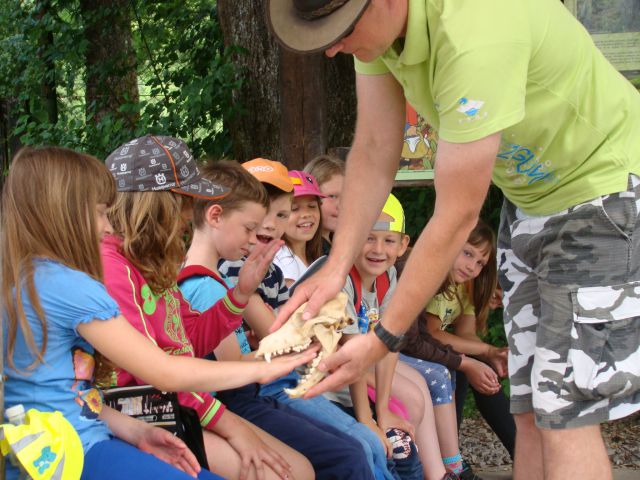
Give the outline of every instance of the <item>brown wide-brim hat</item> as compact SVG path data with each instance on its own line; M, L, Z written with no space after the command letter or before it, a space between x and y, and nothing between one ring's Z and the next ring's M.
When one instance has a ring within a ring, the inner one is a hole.
M269 28L279 42L287 49L297 53L313 53L326 50L350 32L370 3L370 0L267 0L266 15Z

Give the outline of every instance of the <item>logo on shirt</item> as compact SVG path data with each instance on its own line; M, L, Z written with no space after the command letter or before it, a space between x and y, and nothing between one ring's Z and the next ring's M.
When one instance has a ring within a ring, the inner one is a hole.
M484 105L485 102L481 100L474 100L463 97L458 100L459 107L455 110L463 114L464 114L466 121L479 120L487 117L488 113L486 112L480 114L480 111ZM461 119L458 121L461 123L465 120Z

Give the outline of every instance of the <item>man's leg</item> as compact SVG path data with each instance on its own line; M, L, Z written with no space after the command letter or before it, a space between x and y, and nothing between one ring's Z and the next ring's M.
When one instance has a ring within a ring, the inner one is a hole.
M612 471L600 430L599 425L589 425L589 426L559 430L540 428L542 439L544 464L545 468L544 476L545 480L565 480L569 478L583 479L612 480Z
M506 200L502 210L498 242L499 280L504 293L504 326L510 348L509 352L510 410L516 423L516 434L514 464L514 480L543 480L543 459L540 433L535 424L533 413L531 381L531 372L536 342L536 331L540 313L540 307L536 274L513 253L511 235L513 222L516 222L515 207Z
M514 462L513 475L514 480L541 480L544 478L543 473L543 463L542 440L538 429L535 424L533 413L523 413L513 415L516 426L515 458Z
M636 178L628 191L599 198L546 217L529 217L520 213L517 222L512 225L512 246L516 256L536 274L540 304L536 333L536 342L531 374L532 398L536 423L541 433L545 478L551 480L570 477L594 480L611 478L611 470L599 429L599 423L624 416L640 409L640 294L640 258L634 254L640 242L640 228L638 203L640 199L638 182Z

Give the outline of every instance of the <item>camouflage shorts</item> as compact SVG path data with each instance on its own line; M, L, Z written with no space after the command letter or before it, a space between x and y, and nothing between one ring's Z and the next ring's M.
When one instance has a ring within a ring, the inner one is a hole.
M623 417L640 409L640 179L631 175L628 191L604 196L549 216L527 216L507 200L503 206L498 243L499 278L505 293L504 310L505 327L510 347L511 413L535 412L537 426L544 428L569 428L583 426Z

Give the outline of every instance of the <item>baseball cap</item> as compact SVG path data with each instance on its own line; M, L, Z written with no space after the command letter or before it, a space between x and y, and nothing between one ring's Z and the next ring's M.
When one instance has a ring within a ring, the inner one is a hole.
M313 195L322 198L326 198L326 195L322 194L319 188L317 181L313 175L303 171L295 170L291 170L288 172L294 187L294 197L298 197L306 195Z
M352 29L366 9L371 0L268 0L266 12L267 16L267 24L277 40L287 49L297 53L312 53L325 50L350 33Z
M392 194L390 194L386 201L381 214L371 230L377 231L385 231L396 232L404 234L405 232L405 218L403 208L398 199Z
M156 135L147 135L128 142L120 146L106 158L105 163L115 179L117 190L121 192L169 191L176 193L204 199L217 199L226 195L230 189L201 177L196 161L186 144L182 140L168 136Z
M262 183L266 183L286 192L291 192L294 188L287 169L281 162L260 158L255 158L242 164L242 166Z

